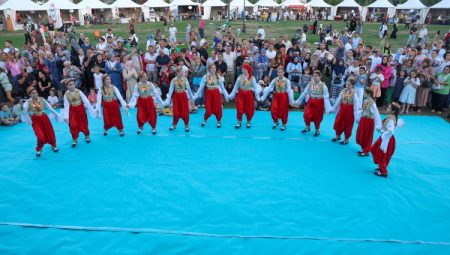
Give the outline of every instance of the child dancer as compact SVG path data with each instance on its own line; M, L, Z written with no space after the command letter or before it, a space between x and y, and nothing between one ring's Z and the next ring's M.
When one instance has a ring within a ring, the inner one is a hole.
M118 101L119 100L125 112L128 114L128 111L126 107L126 103L122 97L120 91L116 86L112 85L111 79L107 74L103 81L102 86L98 94L96 110L98 115L99 115L101 109L102 109L104 124L104 136L106 136L110 128L115 127L119 130L120 137L123 137L124 135L122 119Z
M398 119L398 115L400 110L400 105L396 103L392 103L391 108L393 110L393 114L386 117L382 122L382 128L377 129L382 133L381 135L372 146L371 149L372 154L374 163L378 165L378 168L375 170L374 174L381 177L387 177L388 175L387 167L388 167L390 160L395 151L396 143L394 135L395 129L403 126L403 121Z
M256 81L252 74L252 67L248 64L243 64L242 69L242 74L238 78L231 93L229 94L228 99L230 100L234 98L237 92L236 106L238 123L235 126L236 130L240 128L242 123L242 117L245 112L247 120L246 128L251 128L251 121L255 111L255 105L254 103L255 97L258 102L259 100L259 94L261 90L260 85Z
M69 123L70 130L73 140L72 147L76 147L78 137L80 132L84 132L86 143L90 143L87 114L86 116L85 106L87 108L92 116L97 117L94 109L89 102L86 96L80 90L75 88L75 84L73 80L70 80L67 85L68 89L64 95L64 105L63 114L64 120Z
M204 76L200 82L200 86L196 93L193 97L196 99L202 95L206 85L205 101L206 110L204 115L204 119L200 126L204 127L206 124L206 122L211 115L214 114L217 120L217 128L221 128L222 110L222 100L221 95L222 93L228 102L228 94L223 84L223 80L216 73L216 66L212 64L209 69L209 73Z
M146 72L142 72L140 76L140 81L134 87L134 91L127 107L134 108L137 102L138 107L137 114L138 129L137 134L141 134L143 129L144 124L147 122L151 125L152 129L152 134L156 136L156 130L157 116L154 102L153 97L155 97L161 107L164 104L155 86L152 82L148 81L148 77Z
M377 128L381 127L380 115L375 101L373 97L373 90L367 88L365 92L366 98L363 104L362 109L358 111L357 122L359 122L358 129L357 127L356 142L361 146L361 151L358 152L358 155L362 157L367 156L370 150L373 139L373 135L375 127Z
M184 121L185 127L185 132L189 132L189 110L188 97L193 101L195 101L190 88L189 82L183 75L183 71L178 65L176 69L177 75L171 80L169 91L166 99L164 103L167 107L172 101L173 107L173 120L172 125L169 129L170 131L174 131L180 118Z
M284 77L284 68L280 65L277 70L278 77L273 80L268 87L265 87L263 96L259 100L260 102L264 101L268 94L275 90L271 106L271 115L274 123L272 129L275 129L279 124L279 119L281 119L282 123L281 131L285 131L288 118L289 104L294 104L293 92L290 81Z
M317 70L314 71L312 80L305 89L299 98L294 103L298 105L302 105L303 99L308 96L307 101L306 108L303 115L306 126L306 128L300 132L305 133L310 131L310 123L313 122L315 126L315 132L314 137L319 136L320 132L320 125L323 119L324 111L329 112L332 110L329 100L329 95L328 90L325 84L321 80L321 72Z
M60 122L63 119L61 115L55 111L51 105L43 98L39 97L36 88L31 88L26 92L32 97L26 101L23 106L24 110L21 117L22 121L27 123L32 124L33 129L37 138L36 154L37 158L41 156L42 149L45 144L51 144L53 152L58 152L54 130L52 125L45 111L46 108L52 112L57 118Z
M339 107L339 111L336 117L334 125L334 129L336 132L336 137L331 140L334 142L341 140L341 134L344 133L346 138L339 144L344 145L348 144L348 141L352 133L355 117L357 114L359 108L359 104L357 94L353 88L353 84L354 84L356 80L350 79L346 81L346 87L340 94L333 109L334 113Z

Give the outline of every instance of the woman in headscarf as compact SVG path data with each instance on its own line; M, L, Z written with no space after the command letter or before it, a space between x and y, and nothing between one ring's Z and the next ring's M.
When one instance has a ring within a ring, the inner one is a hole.
M137 83L138 77L138 73L135 68L133 68L131 60L127 60L122 72L124 80L125 80L127 88L126 93L126 101L130 103L131 98L132 98L135 85Z
M340 59L338 62L334 64L332 74L331 95L331 99L335 100L339 95L345 84L346 70L345 64L343 59ZM335 61L337 60L336 58Z
M259 94L261 90L260 85L256 81L252 74L251 66L247 64L243 64L242 69L242 73L237 79L233 89L227 98L230 100L234 98L237 93L236 107L238 123L235 126L236 130L240 128L242 124L242 117L245 113L247 120L246 128L251 128L251 121L254 114L255 108L254 100L259 101Z
M242 67L245 61L248 56L247 54L247 50L246 48L242 48L240 56L236 58L236 73L238 77L243 72Z
M382 72L383 77L384 75L384 79L380 86L381 92L381 96L377 98L377 106L381 108L384 104L384 102L386 97L387 91L390 85L390 79L392 75L392 69L389 63L388 64L388 60L387 56L383 56L382 61L382 63L377 65L374 70L378 69L376 68L381 66Z
M119 61L118 62L118 57L114 54L110 55L110 60L106 62L105 67L105 71L109 76L113 85L117 88L122 96L124 95L124 91L123 87L122 78L121 65Z

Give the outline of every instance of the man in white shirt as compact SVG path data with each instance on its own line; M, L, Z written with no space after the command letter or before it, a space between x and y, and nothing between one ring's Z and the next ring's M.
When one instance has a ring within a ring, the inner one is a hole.
M177 28L175 27L174 26L173 22L170 26L169 31L169 43L176 43L176 38Z
M418 39L418 44L423 43L421 42L427 38L427 36L428 32L427 27L426 25L422 25L421 29L419 30Z
M264 40L265 38L265 30L261 27L263 26L259 26L259 28L257 32L257 34L261 34L261 39Z
M353 42L351 37L349 38L348 39L348 40L344 47L344 54L345 54L350 50L352 49L352 42Z
M369 57L372 61L371 66L371 70L374 70L377 65L380 64L381 64L382 60L381 56L382 54L381 49L379 49L378 48L377 53L372 53Z
M269 46L268 51L267 49L266 56L268 57L269 61L270 61L276 57L276 55L277 51L274 48L274 47L273 43L270 43Z
M292 43L291 42L288 38L288 37L287 33L285 36L284 34L284 38L282 42L286 47L286 53L288 49L292 47Z
M226 50L223 54L223 60L227 65L227 72L225 76L225 85L226 87L229 83L234 84L235 80L235 64L236 58L237 58L235 53L231 51L231 47L229 44L226 48Z
M149 80L153 82L156 82L158 77L157 73L156 64L155 66L157 54L156 55L155 50L153 46L149 46L148 48L148 52L146 53L144 57L145 57L146 70Z

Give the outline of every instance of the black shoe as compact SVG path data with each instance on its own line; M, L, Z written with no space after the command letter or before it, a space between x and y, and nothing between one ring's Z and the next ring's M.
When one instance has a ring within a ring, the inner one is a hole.
M124 132L122 131L120 132L119 133L120 137L123 137L124 136Z
M281 131L285 131L286 130L286 126L282 126L280 130Z
M78 143L73 142L71 146L73 148L75 148L77 144Z
M107 136L108 132L106 131L104 131L103 134L105 136Z
M366 157L370 155L368 154L366 154L362 152L362 153L357 154L361 157Z
M341 138L340 137L336 137L332 139L332 142L335 142L341 140Z
M201 127L205 127L206 123L205 121L201 123Z
M339 143L342 145L347 145L349 143L348 140L345 140Z
M388 176L388 174L384 174L379 171L377 171L373 173L376 174L374 175L381 177L387 178Z
M36 151L36 157L40 157L41 155L41 151Z
M169 131L171 131L175 130L175 127L173 126L172 125L169 129Z
M88 138L85 139L86 143L88 143L88 144L92 141Z
M319 131L315 131L314 137L318 137L320 134L320 132Z
M272 127L272 129L276 129L279 124L280 123L274 123Z
M138 135L142 133L143 130L142 129L138 129L137 132Z
M235 127L235 129L239 129L241 126L241 124L236 124Z
M217 123L217 128L221 128L221 123Z
M309 128L305 128L305 129L301 131L301 133L305 133L310 132L310 129Z
M52 150L56 153L59 151L57 147L52 147Z
M186 127L185 130L185 132L189 132L190 131L189 127Z
M156 135L156 130L152 130L152 135Z
M363 153L363 151L358 151L357 154L359 154Z
M249 123L247 123L246 126L247 129L251 128L251 124Z

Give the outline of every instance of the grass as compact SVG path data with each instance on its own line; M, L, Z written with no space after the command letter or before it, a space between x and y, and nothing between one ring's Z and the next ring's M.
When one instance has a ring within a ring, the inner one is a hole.
M288 34L290 39L297 29L302 27L305 23L311 26L312 22L296 21L282 21L274 23L247 21L247 33L241 33L240 38L250 39L255 37L259 25L263 26L266 32L266 38L277 38L278 36ZM100 31L103 35L107 28L111 27L115 35L119 35L128 38L128 24L118 24L116 25L103 25L93 26L88 28L84 27L77 27L77 33L83 32L92 39L94 36L94 31ZM163 33L168 35L167 27L163 27L161 22L155 23L137 23L135 27L140 41L141 48L144 44L149 33L155 34L157 28L162 29ZM363 29L363 33L362 37L368 45L379 47L380 41L378 34L380 23L365 23ZM16 47L21 48L24 41L23 31L17 31L15 32L0 32L0 41L11 40ZM397 40L389 40L394 50L405 45L406 43L409 31L403 29L403 25L401 25L398 34ZM205 33L210 40L214 37L216 30L223 22L216 22L208 21ZM184 42L186 28L187 22L176 22L174 23L178 30L177 37L178 41ZM322 21L323 28L332 23L335 30L340 31L344 29L345 23L341 21ZM443 31L447 27L436 25L429 25L428 28L430 38L434 37L435 33L439 30ZM310 44L319 41L318 35L313 35L308 32L307 39ZM242 22L232 22L233 32L236 33L236 29L242 25ZM198 21L191 21L193 27L198 27Z

